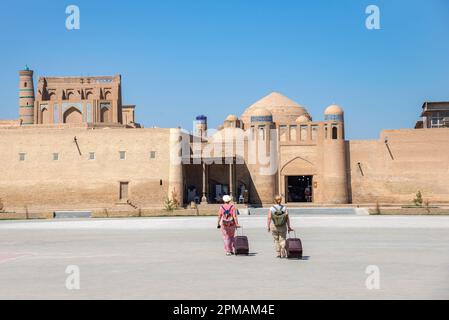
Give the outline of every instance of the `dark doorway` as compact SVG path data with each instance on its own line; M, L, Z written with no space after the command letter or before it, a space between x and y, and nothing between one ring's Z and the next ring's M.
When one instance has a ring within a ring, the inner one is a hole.
M128 200L128 191L129 183L127 182L120 182L119 197L121 201L123 201Z
M313 176L286 176L287 190L287 202L313 202L313 197L312 190Z
M225 184L217 183L216 181L212 181L209 188L210 188L209 202L212 203L223 203L222 199L224 195L229 195L229 185Z

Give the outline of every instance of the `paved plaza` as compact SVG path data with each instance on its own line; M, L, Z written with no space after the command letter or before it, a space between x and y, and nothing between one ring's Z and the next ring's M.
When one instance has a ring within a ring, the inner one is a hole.
M329 215L293 216L293 224L303 241L305 258L299 261L276 259L271 238L265 228L265 217L259 216L240 217L244 233L250 238L251 256L229 258L224 255L220 232L216 228L216 219L211 217L119 219L104 220L0 221L0 299L7 299L393 299L449 299L449 216L417 217ZM67 266L76 266L80 272L80 290L67 290ZM369 290L366 285L368 266L375 266L380 272L380 289Z

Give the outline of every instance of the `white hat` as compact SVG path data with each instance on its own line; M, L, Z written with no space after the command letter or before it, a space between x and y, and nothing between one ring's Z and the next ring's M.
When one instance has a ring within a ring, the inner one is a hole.
M227 195L223 196L223 201L226 203L231 202L233 198L231 196Z

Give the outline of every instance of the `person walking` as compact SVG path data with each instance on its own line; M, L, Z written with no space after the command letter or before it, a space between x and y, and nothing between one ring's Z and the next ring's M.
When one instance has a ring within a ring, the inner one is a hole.
M223 200L224 204L220 208L218 215L218 219L217 228L221 230L223 238L224 244L224 249L227 256L232 255L233 251L235 235L236 228L240 228L238 221L237 215L237 211L234 205L231 205L232 197L228 195L224 195Z
M282 258L286 257L285 244L286 242L287 232L295 231L291 227L288 212L286 206L282 205L282 196L276 196L274 200L274 204L269 210L268 215L267 226L268 232L271 232L274 240L276 252L278 258Z

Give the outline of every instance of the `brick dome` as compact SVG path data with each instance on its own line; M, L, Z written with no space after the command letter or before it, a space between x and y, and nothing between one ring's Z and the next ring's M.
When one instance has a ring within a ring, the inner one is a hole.
M307 114L307 112L305 108L290 99L279 93L273 92L255 103L246 109L244 113L242 114L241 119L244 123L251 123L251 116L254 116L254 112L261 112L259 111L255 111L261 108L268 110L271 114L273 118L273 122L278 123L288 123L295 122L296 119L302 115Z

